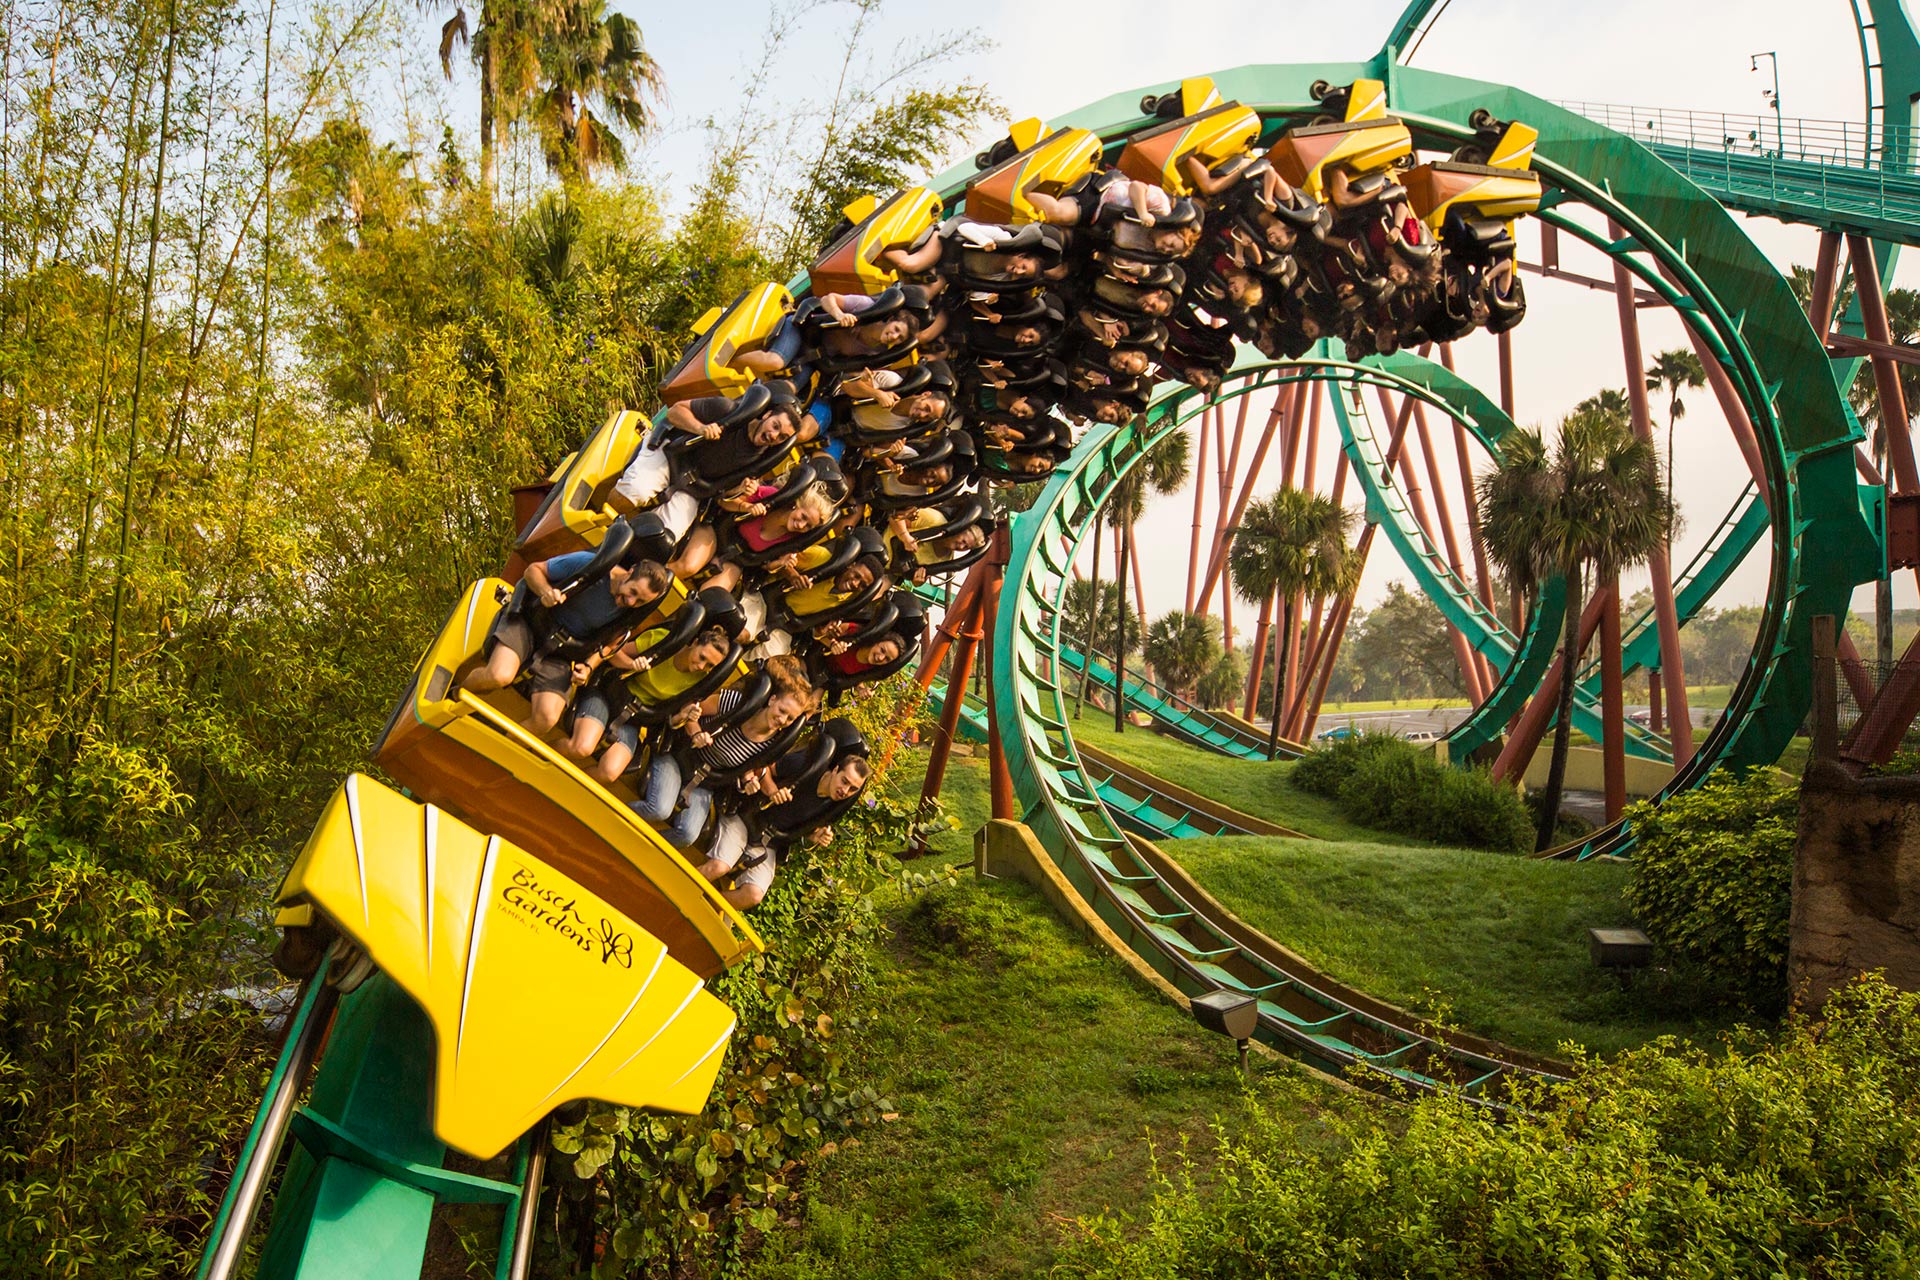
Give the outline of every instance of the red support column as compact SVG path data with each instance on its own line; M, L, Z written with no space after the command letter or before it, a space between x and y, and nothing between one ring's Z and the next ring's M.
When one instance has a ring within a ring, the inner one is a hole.
M1875 692L1873 681L1864 668L1864 664L1850 635L1843 629L1839 632L1836 648L1841 670L1857 706L1865 708L1871 705Z
M1401 450L1398 461L1408 502L1418 524L1431 543L1433 536L1433 523L1428 511L1410 450ZM1477 702L1484 700L1485 692L1481 687L1479 669L1474 655L1463 634L1449 622L1448 627L1449 640L1469 697ZM1411 410L1416 429L1416 438L1425 444L1424 418L1414 397L1403 397L1402 416ZM1384 412L1390 420L1394 417L1391 401L1385 388L1376 388ZM1396 436L1403 434L1396 429Z
M1809 320L1824 345L1832 326L1834 306L1838 277L1838 263L1841 233L1833 229L1821 232L1808 309Z
M1512 344L1512 330L1498 334L1497 344L1500 402L1503 412L1510 420L1515 416L1515 393L1514 362Z
M1878 355L1870 356L1879 396L1879 415L1889 466L1895 480L1894 492L1905 495L1920 492L1920 476L1908 427L1909 419L1897 363ZM1881 284L1871 241L1865 236L1850 233L1847 237L1849 260L1868 340L1890 346L1892 342Z
M926 690L937 677L939 667L953 641L965 628L987 572L987 563L984 558L970 569L959 591L947 608L931 642L922 658L917 680L922 690Z
M1619 592L1616 579L1605 586L1607 600L1600 621L1602 686L1604 795L1606 821L1611 822L1619 820L1626 803L1624 704L1622 681L1622 648Z
M1658 667L1649 668L1649 703L1650 717L1648 726L1651 732L1658 734L1664 733L1664 717L1662 705L1662 682Z
M1202 583L1198 608L1204 612L1224 572L1227 556L1227 531L1237 526L1245 511L1271 445L1275 431L1286 413L1276 404L1254 453L1253 459L1234 500L1230 515L1217 526L1207 574ZM1223 601L1232 596L1229 590L1223 594ZM1227 489L1222 487L1223 503Z
M941 714L934 737L924 778L920 804L923 813L939 794L955 737L968 681L982 631L984 611L982 593L976 593L958 637L953 670L948 680ZM926 851L923 841L916 837L907 852L911 856L918 856Z
M1326 639L1322 624L1326 603L1325 597L1314 597L1310 616L1301 637L1298 648L1305 651L1305 656L1300 665L1302 675L1288 701L1286 718L1283 723L1282 736L1296 742L1305 736L1297 725L1309 699Z
M1144 590L1137 545L1135 541L1135 525L1130 521L1125 531L1127 543L1130 574L1134 589L1136 608L1143 634L1148 621L1144 599Z
M1321 415L1321 397L1315 396L1312 402L1312 409L1308 419L1303 469L1301 475L1301 487L1314 488L1317 471L1317 457L1320 437Z
M1664 547L1656 549L1649 559L1660 653L1659 665L1665 679L1672 722L1671 743L1675 768L1684 765L1693 753L1692 729L1688 707L1669 555ZM1643 439L1653 439L1633 284L1625 266L1617 260L1613 265L1615 293L1627 379L1627 388L1635 433ZM1611 234L1618 238L1623 231L1610 220Z
M1270 594L1262 603L1254 637L1251 665L1245 696L1242 717L1249 720L1253 718L1261 676L1264 669L1265 646L1272 620L1273 610L1273 598Z
M1477 505L1477 495L1470 457L1470 446L1468 433L1464 425L1456 419L1453 423L1454 447L1466 511L1470 548L1474 562L1476 595L1489 613L1498 616L1491 589L1491 577ZM1483 683L1490 693L1498 685L1498 675L1491 661L1481 657ZM1451 344L1443 344L1440 349L1443 367L1453 370Z
M1514 781L1524 774L1554 717L1564 665L1564 651L1556 655L1546 672L1537 692L1516 718L1513 728L1492 769L1493 776L1504 781ZM1598 626L1610 593L1602 589L1586 606L1581 616L1578 641L1579 650L1583 653Z
M1206 488L1209 436L1203 411L1198 432L1198 459L1194 475L1194 491L1188 571L1185 598L1185 611L1192 614L1195 610L1197 580L1203 509Z

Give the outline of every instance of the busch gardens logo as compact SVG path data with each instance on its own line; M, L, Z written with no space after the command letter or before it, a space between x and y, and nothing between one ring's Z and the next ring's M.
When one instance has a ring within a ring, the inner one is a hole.
M591 957L597 950L602 964L617 963L624 968L631 968L634 943L632 937L603 915L593 924L577 910L578 899L541 882L531 869L516 865L510 883L501 889L501 900L534 923L546 927Z

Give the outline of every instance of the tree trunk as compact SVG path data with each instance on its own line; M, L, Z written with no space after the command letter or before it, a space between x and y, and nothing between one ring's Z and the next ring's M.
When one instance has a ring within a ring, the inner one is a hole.
M1144 626L1146 622L1143 581L1137 558L1132 558L1131 563L1130 576L1134 591L1136 606L1136 616ZM1135 524L1130 520L1126 531L1127 545L1130 552L1135 544Z
M1096 641L1099 632L1100 594L1100 546L1103 524L1096 519L1092 551L1091 602L1086 635L1082 647L1082 673L1074 715L1076 719L1081 717L1088 691Z
M1264 670L1266 646L1272 621L1273 596L1269 595L1263 602L1256 628L1251 657L1251 664L1243 705L1243 718L1252 720L1256 711L1261 676Z
M1580 624L1584 603L1581 583L1577 574L1568 574L1563 624L1562 665L1563 676L1558 693L1556 719L1548 779L1541 795L1541 807L1536 836L1536 852L1543 852L1552 847L1559 808L1563 793L1570 743L1571 717L1577 680L1570 674L1577 672L1580 649Z
M1621 614L1618 576L1610 574L1604 586L1609 598L1600 624L1600 658L1602 693L1603 739L1602 743L1605 809L1606 822L1612 823L1619 819L1626 803L1625 720L1621 641Z
M488 32L481 55L479 133L480 149L480 188L483 198L491 199L494 187L496 162L495 143L495 101L496 91L494 69L491 47L494 33Z
M1270 726L1267 755L1269 760L1276 759L1283 711L1285 658L1292 645L1294 624L1294 596L1288 594L1283 596L1281 605L1282 625L1276 629L1276 648L1274 672L1274 690L1271 709L1272 721Z
M1125 707L1124 684L1126 667L1127 641L1125 623L1126 586L1128 578L1128 567L1131 557L1131 524L1116 529L1120 559L1116 582L1116 625L1114 649L1115 695L1115 728L1117 733L1123 733L1125 728Z

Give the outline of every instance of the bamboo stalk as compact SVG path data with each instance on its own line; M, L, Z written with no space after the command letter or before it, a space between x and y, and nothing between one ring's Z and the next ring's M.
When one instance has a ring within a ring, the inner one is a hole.
M129 410L127 458L122 487L121 519L116 562L114 599L110 629L107 683L102 705L102 720L110 726L113 702L117 690L126 587L128 546L130 539L134 473L138 448L141 402L145 387L158 244L165 184L168 131L171 123L172 92L177 44L177 0L169 0L161 114L159 124L151 214L149 219L147 263L143 285L142 313L137 346L135 375Z

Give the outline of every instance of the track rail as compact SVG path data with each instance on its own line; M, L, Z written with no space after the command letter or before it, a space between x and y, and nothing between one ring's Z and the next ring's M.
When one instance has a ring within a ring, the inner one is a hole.
M1424 146L1444 146L1466 134L1466 114L1476 105L1540 128L1536 166L1549 186L1544 219L1607 254L1677 311L1728 369L1762 442L1771 508L1785 517L1773 527L1770 594L1752 669L1724 719L1668 789L1691 787L1719 764L1771 762L1796 727L1810 696L1805 672L1781 659L1807 638L1813 613L1843 611L1854 580L1871 573L1876 540L1859 516L1850 458L1857 431L1839 400L1825 354L1778 274L1712 198L1632 141L1515 90L1379 63L1369 66L1241 68L1215 76L1222 93L1260 108L1276 132L1301 110L1296 98L1314 78L1337 83L1368 71L1386 75L1396 108ZM1077 753L1066 711L1063 604L1074 558L1116 485L1162 436L1181 428L1204 404L1197 392L1171 388L1142 418L1124 426L1094 428L1013 527L1013 549L993 634L996 709L1014 785L1030 826L1083 896L1139 956L1187 992L1234 988L1259 998L1262 1037L1324 1070L1358 1070L1378 1081L1485 1097L1501 1077L1534 1069L1511 1056L1433 1039L1418 1025L1279 961L1145 844L1129 837ZM1115 139L1144 122L1135 114L1142 89L1103 100L1068 119ZM1531 691L1516 678L1551 649L1536 614L1523 635L1504 638L1507 696ZM1620 851L1631 835L1618 826L1597 834L1581 852ZM1371 383L1393 371L1342 366L1315 375ZM1597 214L1623 228L1611 238L1591 230ZM1802 571L1815 548L1825 548L1818 575ZM1406 393L1443 399L1401 378ZM1368 504L1388 505L1384 488Z

